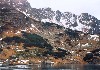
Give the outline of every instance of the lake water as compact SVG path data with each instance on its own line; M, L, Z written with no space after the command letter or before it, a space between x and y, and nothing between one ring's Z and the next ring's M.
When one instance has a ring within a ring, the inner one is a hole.
M42 65L38 64L35 64L30 66L26 65L22 65L10 66L0 66L0 70L100 70L100 65L86 65L72 64L68 64L62 65L54 66L51 64L40 64Z

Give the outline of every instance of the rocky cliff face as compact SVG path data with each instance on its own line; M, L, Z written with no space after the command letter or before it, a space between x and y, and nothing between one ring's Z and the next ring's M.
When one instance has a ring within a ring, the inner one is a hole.
M70 12L63 12L65 13L58 11L60 10L54 11L50 8L44 8L46 9L42 8L40 9L33 9L33 13L34 17L35 17L43 22L46 22L55 23L62 26L66 28L71 28L69 29L81 31L87 33L95 34L96 33L100 33L99 31L100 31L99 27L100 29L100 21L98 19L91 15L87 13L83 13L79 15L76 15ZM96 27L98 28L95 28Z

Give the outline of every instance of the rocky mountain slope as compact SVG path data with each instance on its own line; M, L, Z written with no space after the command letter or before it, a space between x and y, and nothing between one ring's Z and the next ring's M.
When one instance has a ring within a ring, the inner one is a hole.
M33 8L33 17L34 15L37 19L43 21L41 22L46 22L55 23L62 26L66 28L71 28L69 29L81 31L87 33L95 34L96 33L100 33L100 20L99 20L93 16L87 13L83 13L79 15L76 15L70 12L63 12L65 13L58 11L60 10L54 11L50 8L45 8L37 9Z
M7 3L12 6L16 8L18 10L22 12L26 15L31 17L37 20L45 22L55 23L59 25L66 27L64 28L69 28L73 30L75 30L82 31L82 32L94 34L97 33L97 34L100 33L100 20L99 20L93 16L87 13L83 13L79 15L76 15L70 12L60 12L59 10L55 11L54 11L50 8L42 8L38 9L34 8L31 7L27 0L1 0L1 3Z
M20 60L22 56L24 59L27 55L28 58L32 57L40 57L42 56L43 58L48 57L50 60L52 56L52 61L55 59L59 58L61 59L65 59L65 62L66 64L68 59L69 63L83 63L85 62L90 63L100 63L100 62L99 62L95 62L94 57L95 57L97 61L99 61L100 60L99 56L100 58L100 38L98 35L100 31L100 21L96 18L95 17L90 15L87 13L83 13L80 15L79 16L71 13L69 12L65 12L63 13L58 10L59 11L52 11L51 8L45 8L40 9L32 8L31 7L27 0L0 0L0 39L1 55L0 53L1 58L0 59L4 59L2 58L8 59L10 56L15 55L17 59L18 57ZM93 52L95 49L99 49L99 51ZM12 53L5 53L8 51L12 51ZM91 34L95 34L96 35L91 35ZM89 55L88 53L89 51Z

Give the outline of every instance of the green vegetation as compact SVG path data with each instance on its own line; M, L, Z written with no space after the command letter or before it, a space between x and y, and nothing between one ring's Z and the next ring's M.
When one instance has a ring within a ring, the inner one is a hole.
M44 48L49 49L47 50L52 50L54 48L52 46L45 41L45 39L42 39L44 38L36 34L26 33L27 32L22 32L23 36L22 34L23 37L22 38L17 36L11 37L7 37L2 40L2 42L6 42L8 44L12 44L13 42L16 43L24 43L23 47L25 48L35 46L35 47Z

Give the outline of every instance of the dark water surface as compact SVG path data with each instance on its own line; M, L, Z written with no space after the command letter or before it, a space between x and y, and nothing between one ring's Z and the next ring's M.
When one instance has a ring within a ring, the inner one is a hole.
M20 65L16 67L17 66L0 66L0 70L100 70L100 65L91 65L93 64L89 65L83 65L79 64L81 65L77 64L68 64L62 65L54 66L51 64L35 64L30 66L26 65Z
M40 70L100 70L100 65L83 65L79 64L81 65L77 64L68 64L64 65L52 66L51 67L47 65L41 68L43 69Z

